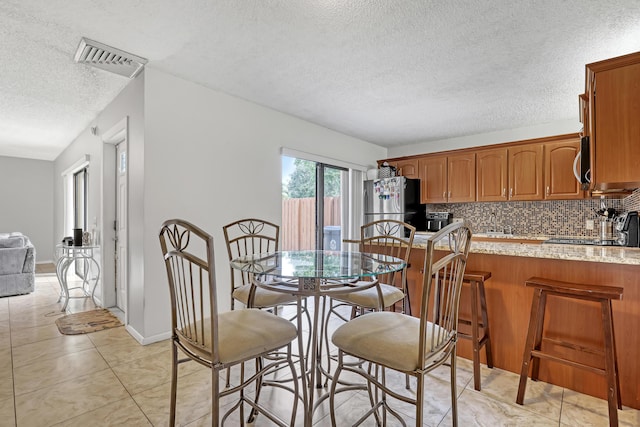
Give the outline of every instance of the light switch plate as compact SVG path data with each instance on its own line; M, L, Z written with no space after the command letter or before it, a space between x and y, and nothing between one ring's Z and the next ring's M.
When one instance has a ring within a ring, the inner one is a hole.
M594 220L586 220L585 228L588 230L594 230Z

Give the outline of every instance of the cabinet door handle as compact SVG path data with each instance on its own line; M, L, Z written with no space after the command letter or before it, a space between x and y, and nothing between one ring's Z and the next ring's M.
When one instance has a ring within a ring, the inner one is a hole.
M446 192L443 192L443 199L446 199Z
M451 197L451 193L449 190L448 195L449 200Z
M550 195L550 188L548 185L546 189L546 194L549 195Z
M510 188L509 195L509 197L513 197L513 188Z
M503 188L502 193L502 197L506 197L506 188Z

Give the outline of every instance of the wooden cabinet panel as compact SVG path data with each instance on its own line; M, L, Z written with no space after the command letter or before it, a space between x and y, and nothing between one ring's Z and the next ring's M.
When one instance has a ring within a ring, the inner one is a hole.
M549 143L544 145L545 193L544 198L548 200L556 200L579 199L584 198L584 193L581 189L580 185L573 173L573 164L574 160L580 151L580 142L579 138L555 143Z
M390 165L396 167L398 175L408 177L406 178L419 179L418 163L418 159L409 159L407 160L402 160L389 162Z
M419 177L421 181L421 203L442 203L447 202L447 156L428 156L418 160L419 172Z
M490 325L494 367L520 373L530 313L533 290L524 286L524 281L533 276L544 277L578 283L620 286L624 288L624 300L612 302L613 310L622 404L640 409L640 397L637 366L640 355L640 329L637 322L640 317L640 287L637 282L638 266L630 265L505 256L470 253L466 269L470 271L489 271L493 275L485 284L489 325ZM545 321L545 336L555 339L575 342L586 347L593 348L602 342L601 314L598 305L564 298L550 297L547 303L548 314ZM606 399L607 386L603 377L594 373L564 365L543 360L540 364L540 380L601 398ZM408 290L411 299L412 315L419 317L423 284L421 268L417 268L413 274L421 276L414 278ZM469 359L473 356L470 340L458 340L457 355ZM412 266L424 265L425 249L412 248L410 262ZM595 366L601 366L601 361L597 354L580 353L578 361ZM461 316L467 317L469 312L468 289L463 287L460 304ZM481 356L482 363L486 363L485 355L483 350ZM436 251L437 257L442 256L442 252ZM415 289L413 283L418 283L419 287Z
M507 201L508 171L508 157L506 148L497 148L495 149L483 150L476 152L476 163L477 201Z
M475 153L466 153L447 157L447 189L448 187L447 198L448 202L472 202L476 200L476 168Z
M592 132L590 136L592 147L592 189L604 190L618 188L629 189L640 187L640 53L587 65L587 73L589 80L589 103Z
M533 144L519 146L508 149L509 181L509 200L543 200L543 144Z

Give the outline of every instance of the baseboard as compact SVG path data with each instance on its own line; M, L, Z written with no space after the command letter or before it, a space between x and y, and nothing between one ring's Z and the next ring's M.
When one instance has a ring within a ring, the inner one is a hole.
M160 334L149 337L145 337L140 334L136 329L129 325L126 325L126 329L132 336L137 341L142 345L146 345L165 340L171 338L171 333L170 331Z

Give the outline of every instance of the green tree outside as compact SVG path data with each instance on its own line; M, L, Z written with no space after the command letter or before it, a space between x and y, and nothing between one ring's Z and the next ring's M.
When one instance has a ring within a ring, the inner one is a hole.
M315 197L316 173L316 163L314 162L301 159L295 159L294 162L295 169L292 173L288 182L283 190L283 196L290 198L304 198ZM325 171L325 197L336 197L340 196L341 184L341 170L327 168Z

